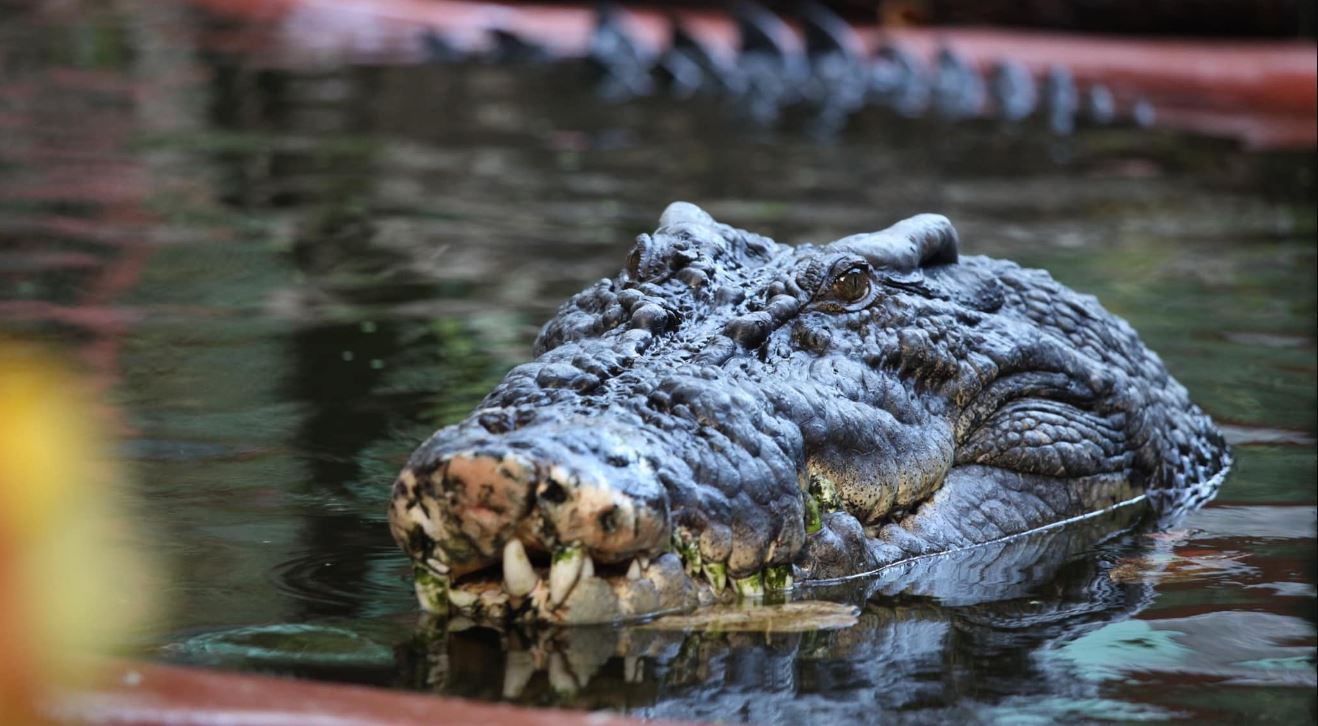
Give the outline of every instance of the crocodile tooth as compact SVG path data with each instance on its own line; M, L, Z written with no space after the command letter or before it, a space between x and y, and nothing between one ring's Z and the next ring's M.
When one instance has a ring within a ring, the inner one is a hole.
M743 598L752 597L761 597L764 593L763 578L762 573L757 572L744 578L732 578L732 582L737 593Z
M553 554L549 580L549 595L550 605L554 607L561 605L582 574L584 562L587 558L583 547L576 545L559 549Z
M448 589L448 597L453 606L460 610L466 611L471 609L480 597L475 593L469 592L453 588Z
M479 601L480 611L485 617L497 620L503 618L508 609L509 596L505 591L496 588L486 590L480 593Z
M701 571L702 559L700 550L694 538L685 536L681 531L674 531L672 539L673 548L682 562L687 573L693 577Z
M447 575L441 575L434 573L422 566L415 566L414 571L414 591L423 610L429 614L444 616L448 613L450 581Z
M518 539L511 539L505 546L503 552L503 566L504 588L509 594L519 597L524 596L534 589L539 580L528 558L523 544Z
M587 551L585 552L581 571L581 579L593 577L595 573L593 560Z
M762 572L762 582L765 591L788 591L792 589L793 585L793 579L792 570L790 565L784 565L765 568Z
M819 532L822 528L822 521L819 501L810 493L804 494L804 528L807 535Z
M642 682L644 676L643 663L639 656L633 655L624 656L624 682L633 684Z
M425 566L436 574L445 575L449 574L449 567L439 560L432 557L425 560Z
M627 571L626 576L628 580L639 580L642 576L642 568L638 559L633 559Z
M726 565L719 563L715 563L711 562L704 565L703 570L705 577L710 584L715 594L721 593L725 587L727 583Z

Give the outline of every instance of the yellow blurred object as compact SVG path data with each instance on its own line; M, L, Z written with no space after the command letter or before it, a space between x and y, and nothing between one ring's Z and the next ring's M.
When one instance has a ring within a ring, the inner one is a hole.
M55 358L35 345L0 339L0 655L0 723L35 723L34 700L46 697L49 689L93 676L86 669L87 655L110 652L130 633L140 633L153 612L147 580L148 567L140 552L135 552L122 508L122 479L108 449L94 405L85 394L82 381Z

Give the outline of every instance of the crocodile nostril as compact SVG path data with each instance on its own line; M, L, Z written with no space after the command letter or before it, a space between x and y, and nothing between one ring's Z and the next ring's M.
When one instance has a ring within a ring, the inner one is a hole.
M560 483L551 479L536 492L538 497L553 504L560 504L566 501L568 496L566 491Z
M607 534L612 534L617 528L618 511L616 507L612 507L602 512L598 517L598 522L602 531Z

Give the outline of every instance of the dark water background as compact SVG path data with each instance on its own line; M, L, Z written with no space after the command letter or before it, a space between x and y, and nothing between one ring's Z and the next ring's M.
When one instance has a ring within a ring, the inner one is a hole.
M1315 686L1315 166L1312 152L1248 154L1225 142L1122 130L1092 130L1062 142L1033 131L862 116L835 141L813 140L793 123L774 133L748 131L712 103L654 100L603 106L565 69L359 64L337 61L287 67L225 41L232 27L170 3L51 3L0 9L0 328L60 345L101 384L138 489L140 537L167 565L172 620L140 640L147 657L529 703L624 710L641 715L760 722L850 721L1257 720L1312 722ZM569 293L617 269L632 240L675 198L698 202L721 220L790 242L823 242L921 211L941 211L956 221L966 249L1045 268L1129 320L1233 439L1237 463L1214 503L1165 532L1141 533L1121 517L1005 553L975 582L899 594L854 589L836 596L864 605L858 624L844 630L796 633L683 633L605 629L502 635L480 629L418 635L405 560L389 539L383 510L390 481L413 446L439 426L465 414L506 369L525 359L537 327Z

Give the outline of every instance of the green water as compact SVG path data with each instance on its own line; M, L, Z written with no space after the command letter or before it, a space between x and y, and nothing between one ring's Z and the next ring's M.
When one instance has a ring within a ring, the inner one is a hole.
M1311 721L1314 712L1315 378L1315 168L1312 153L1246 154L1227 142L1112 129L1058 142L1033 132L861 116L839 140L814 141L792 126L771 134L747 132L711 103L654 100L602 106L576 76L560 69L331 63L284 67L261 49L237 53L220 41L231 28L178 6L144 3L16 12L0 26L0 327L58 345L104 384L104 403L120 426L120 453L137 483L139 536L166 563L171 619L141 639L147 657L537 704L615 709L653 717L793 723L824 719L1013 722L1124 720ZM618 269L631 241L675 198L698 202L719 219L790 242L822 242L929 210L954 219L966 249L1045 268L1129 320L1232 439L1237 462L1215 502L1165 534L1078 538L1056 560L974 596L847 593L862 609L849 629L798 633L678 633L601 629L503 635L479 629L419 636L405 560L390 541L383 513L390 481L412 448L437 427L464 415L508 368L526 358L537 327L569 293Z

